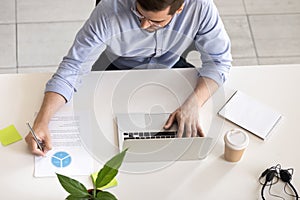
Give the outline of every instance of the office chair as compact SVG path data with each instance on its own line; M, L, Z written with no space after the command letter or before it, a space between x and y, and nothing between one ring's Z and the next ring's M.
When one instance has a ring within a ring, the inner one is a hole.
M98 3L102 0L96 0L96 5L97 7Z

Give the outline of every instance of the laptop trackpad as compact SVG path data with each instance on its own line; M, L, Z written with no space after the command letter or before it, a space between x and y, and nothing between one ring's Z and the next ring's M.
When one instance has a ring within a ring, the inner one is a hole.
M132 162L163 161L189 160L195 160L204 159L208 154L210 147L212 143L212 138L205 137L199 138L201 137L196 137L192 138L178 138L166 139L146 140L148 139L142 140L128 140L124 141L124 148L129 148L124 162Z

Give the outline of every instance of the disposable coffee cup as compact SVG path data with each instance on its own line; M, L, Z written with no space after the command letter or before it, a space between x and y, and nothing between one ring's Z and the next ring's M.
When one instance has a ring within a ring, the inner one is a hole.
M243 154L249 143L249 138L246 132L243 131L239 129L234 129L227 132L226 133L224 137L225 146L224 153L224 159L230 162L237 162L242 158Z

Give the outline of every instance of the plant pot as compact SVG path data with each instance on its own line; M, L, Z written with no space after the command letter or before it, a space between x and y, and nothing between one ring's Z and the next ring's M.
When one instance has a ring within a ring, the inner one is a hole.
M92 195L93 195L94 189L88 189L88 193ZM102 190L98 190L97 188L96 193L96 194Z

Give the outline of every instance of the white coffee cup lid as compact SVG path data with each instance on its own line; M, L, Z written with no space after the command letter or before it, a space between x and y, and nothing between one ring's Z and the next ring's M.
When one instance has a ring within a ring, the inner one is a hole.
M235 129L228 131L225 135L224 140L226 144L227 145L233 149L238 150L239 150L243 149L247 147L249 143L249 138L247 134L243 131L239 129Z

